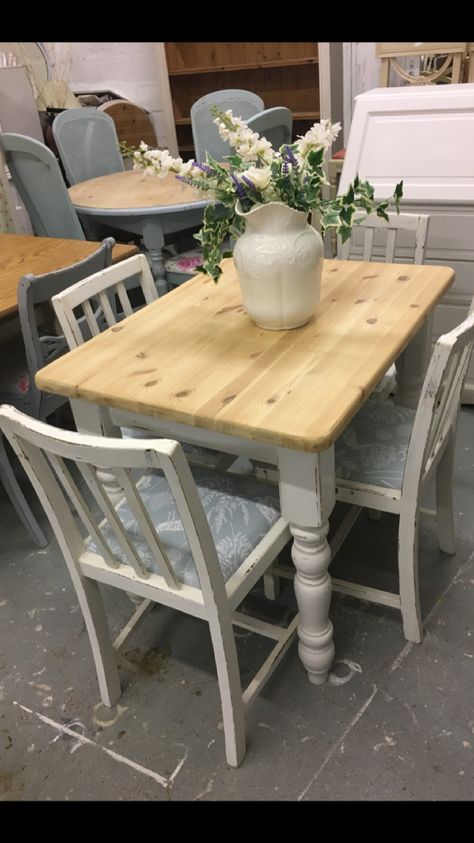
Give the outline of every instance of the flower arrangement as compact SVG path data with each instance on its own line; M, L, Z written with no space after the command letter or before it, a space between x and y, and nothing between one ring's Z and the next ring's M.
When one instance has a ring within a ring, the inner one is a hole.
M350 236L356 212L363 210L388 220L387 209L393 203L398 212L403 183L398 183L391 197L377 204L374 200L374 188L366 181L360 181L357 176L345 194L333 199L322 198L322 187L328 184L324 170L324 160L328 149L337 137L341 127L339 123L332 124L327 119L315 124L294 143L285 145L275 152L268 140L252 131L242 119L233 115L231 110L224 112L212 105L211 110L221 138L228 142L233 151L222 164L207 154L205 164L191 160L184 163L181 158L173 158L167 150L150 149L143 141L137 150L125 150L134 157L134 169L143 169L145 173L158 175L163 178L172 172L184 183L204 192L215 201L205 208L202 230L194 236L201 244L203 255L202 265L196 268L208 274L217 282L221 273L220 261L232 253L223 251L223 245L228 237L237 238L245 229L245 220L236 213L237 202L244 213L256 205L272 202L281 202L296 210L308 213L319 211L322 234L328 229L333 229L340 235L343 242Z

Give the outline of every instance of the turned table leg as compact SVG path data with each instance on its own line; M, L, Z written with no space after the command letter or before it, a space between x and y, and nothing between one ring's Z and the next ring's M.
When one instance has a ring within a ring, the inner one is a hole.
M333 628L328 616L331 597L331 581L328 572L331 554L327 538L329 527L328 519L335 502L334 449L330 449L319 454L314 454L278 449L278 463L280 474L280 497L282 514L290 523L290 529L294 539L292 558L296 568L294 584L299 613L298 637L300 658L308 674L309 681L314 684L321 684L325 682L334 657Z
M158 216L147 221L143 227L143 243L150 257L152 273L160 296L168 292L168 287L165 276L165 270L163 254L164 238L163 226Z
M396 376L397 388L395 396L395 404L414 409L417 408L422 388L431 353L432 337L433 313L427 316L424 323L396 361Z

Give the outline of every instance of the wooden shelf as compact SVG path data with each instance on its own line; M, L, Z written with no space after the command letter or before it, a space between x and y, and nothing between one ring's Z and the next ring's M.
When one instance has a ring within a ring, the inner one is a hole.
M312 56L306 58L284 59L278 59L261 62L249 63L227 66L208 66L193 68L185 68L174 70L168 70L169 77L175 76L190 75L217 72L228 72L246 70L271 68L280 67L288 67L301 65L318 64L318 57Z
M253 92L263 99L265 109L282 106L286 107L293 113L294 129L293 137L303 133L320 118L320 97L319 86L320 66L318 57L319 45L315 42L166 42L165 46L174 120L180 153L190 156L194 154L190 112L194 103L211 92L223 89L240 89Z
M320 111L310 111L306 112L293 112L293 120L303 121L310 120L319 120L320 116Z

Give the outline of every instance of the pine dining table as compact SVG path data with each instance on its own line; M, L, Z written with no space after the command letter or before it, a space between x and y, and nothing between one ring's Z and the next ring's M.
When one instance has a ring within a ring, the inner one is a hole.
M324 262L320 302L308 324L294 330L274 331L258 328L244 310L233 259L223 261L223 273L218 284L201 274L42 369L36 376L37 387L69 397L79 431L100 434L112 423L144 426L158 435L215 448L278 465L281 512L289 522L293 540L292 556L295 566L295 592L299 610L299 655L312 684L324 683L334 657L333 630L329 615L332 584L327 570L332 556L327 539L328 520L335 504L335 441L394 361L398 369L398 402L416 406L430 349L430 315L455 278L450 267L328 260Z
M17 292L18 284L22 276L28 273L39 275L58 270L84 259L93 253L101 244L97 242L5 233L0 235L0 321L17 313ZM129 257L138 251L135 246L116 244L113 250L113 262Z
M124 230L141 236L145 247L150 256L152 272L160 295L167 292L163 255L166 235L202 224L204 207L210 202L198 198L194 190L181 182L172 174L163 179L155 175L148 175L142 170L127 170L81 182L69 188L69 196L79 216L84 216L92 223Z

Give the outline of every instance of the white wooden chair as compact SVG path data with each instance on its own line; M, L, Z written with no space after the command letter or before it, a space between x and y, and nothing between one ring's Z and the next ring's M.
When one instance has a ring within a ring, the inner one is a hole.
M244 477L196 469L194 480L180 443L168 439L126 440L87 436L55 428L4 405L0 408L0 427L13 446L39 496L57 538L69 570L86 623L104 706L112 706L122 694L114 653L123 644L144 611L141 605L113 645L98 583L104 583L146 599L203 619L209 624L221 698L227 763L235 767L241 763L246 751L244 714L287 650L296 632L298 617L285 628L239 613L236 609L291 537L287 521L280 515L278 493L274 487ZM256 675L242 694L233 624L274 639L276 644ZM125 493L114 509L99 477L103 468L112 469ZM76 468L104 518L100 524L69 467ZM136 470L144 472L135 485ZM75 522L70 506L79 518Z
M399 515L398 548L399 594L333 579L333 589L372 602L401 609L405 638L420 643L423 634L418 581L418 531L422 492L427 481L436 473L436 513L439 545L443 552L455 554L452 497L453 467L457 422L462 388L474 343L474 298L468 317L455 329L439 338L435 346L416 411L396 405L388 401L375 402L367 401L336 443L336 500L353 504L331 543L332 557L336 554L363 507ZM275 479L275 469L257 472L264 479ZM275 566L274 573L285 576L289 574ZM271 573L267 573L270 591Z
M396 262L424 264L428 229L430 217L424 214L388 213L389 222L373 214L369 215L357 214L355 219L361 221L352 228L351 237L343 244L339 235L337 239L337 259L350 260L376 261L389 263ZM396 368L393 364L369 397L378 399L387 397L396 388Z
M351 237L343 244L339 235L337 241L337 259L388 262L386 263L399 262L419 264L424 263L428 228L430 216L425 214L395 213L388 213L389 222L374 214L366 216L362 213L357 213L355 219L357 223L352 230Z
M132 277L134 285L133 294L140 288L145 304L149 304L157 299L158 295L151 271L144 255L138 254L94 274L61 292L52 298L52 304L68 345L71 350L82 344L86 339L84 328L89 329L91 336L97 336L105 327L113 328L122 317L131 315L134 311L125 285ZM192 463L214 468L226 469L236 460L235 456L195 445L185 444L184 448ZM122 427L122 434L125 438L151 435L136 428ZM118 315L115 297L119 299L123 313Z

